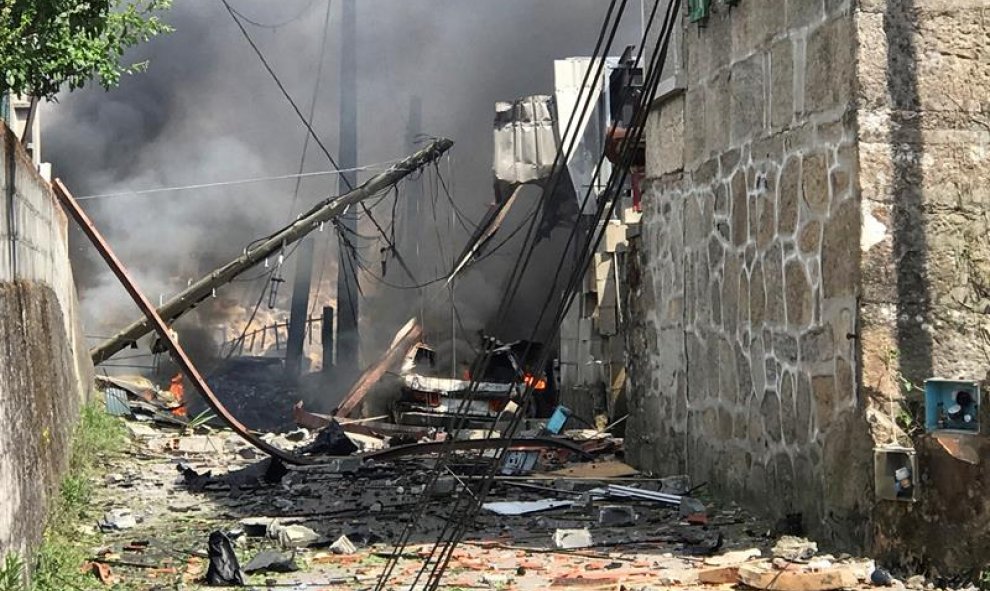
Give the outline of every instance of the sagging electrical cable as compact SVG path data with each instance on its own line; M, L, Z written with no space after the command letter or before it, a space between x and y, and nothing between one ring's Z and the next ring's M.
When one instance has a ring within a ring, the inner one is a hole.
M309 108L307 123L311 128L315 118L315 110L319 94L325 61L328 36L331 20L333 0L328 0L323 25L316 76L314 80L314 86ZM303 173L310 143L311 136L308 132L304 138L303 146L298 167L298 175ZM301 187L302 177L297 175L289 212L290 217L295 209ZM289 218L285 223L291 222Z
M449 459L452 446L448 444L441 450L436 466L431 472L424 493L413 512L414 518L409 521L403 531L393 553L389 557L375 587L376 591L382 591L411 536L418 518L422 516L428 501L428 491L432 490L439 475ZM601 56L602 62L610 49L611 42L606 46L605 42L616 6L616 0L611 0L609 5L592 54L592 61L584 77L581 88L588 89L585 108L593 101L592 93L587 84L597 57ZM572 139L571 145L565 147L567 157L562 161L566 163L576 144L576 133L570 132L575 124L578 108L572 112L567 124L564 137ZM466 406L477 392L477 379L472 379L473 384L458 410L461 418L457 423L464 424ZM490 360L490 353L476 358L472 370L472 376L480 376ZM555 156L554 168L558 167L563 150ZM422 569L416 578L417 582L423 573ZM616 24L620 18L615 18Z
M623 147L622 165L620 170L618 186L623 186L628 172L634 150L642 136L643 124L648 100L654 93L659 82L660 68L653 67L651 71L651 83L647 85L647 90L641 103L639 111L638 122L634 127L637 138L628 137ZM676 12L676 7L670 6L668 12L668 16L662 36L662 45L659 51L655 54L651 64L655 64L657 54L663 56L660 61L661 67L665 57L674 20L673 16ZM449 553L444 561L437 563L431 576L431 580L426 589L435 589L439 584L439 579L449 558ZM576 278L579 280L587 263L577 266L572 274L572 280L568 287L569 293L565 299L565 303L572 301L574 296L573 286ZM482 487L481 494L474 497L475 502L480 503L486 494L491 481L490 477ZM520 412L515 418L514 424L509 427L510 440L518 426L521 418L526 412ZM617 192L612 190L613 197L608 208L608 216L612 215L618 201ZM598 232L597 237L589 236L593 243L592 248L596 250L603 236L603 232ZM554 324L558 328L567 306L563 306L558 314ZM524 404L524 408L531 402L532 388L527 389ZM461 535L473 518L473 515L460 520L463 525ZM492 470L491 475L494 476L494 467L498 465L498 459L491 462ZM586 261L588 257L587 253L595 250L584 250L582 260ZM549 359L549 352L543 354L543 364ZM599 206L596 218L600 217L604 206ZM448 547L452 548L459 536L456 536ZM501 453L496 453L496 458L501 458ZM534 336L538 328L534 326ZM609 191L605 191L605 196L609 195ZM464 516L463 512L458 514ZM615 175L613 170L613 179Z
M633 137L628 137L622 151L621 165L619 169L619 187L623 186L629 170L633 154L642 136L643 125L645 121L646 103L655 91L660 79L659 70L651 73L651 83L646 85L647 93L639 111L638 124L633 126L634 132ZM480 491L472 497L474 510L467 514L458 513L461 526L460 537L476 514L493 481L494 472L505 449L495 453L495 458L491 464L492 468L488 478L484 480ZM589 253L593 253L599 245L604 235L604 231L599 231L596 236L589 237L591 250L584 250L582 260L587 261ZM432 577L425 587L427 589L434 589L438 586L445 567L446 562L442 565L438 564L434 570L436 577ZM519 420L526 413L520 413L509 427L509 440L506 444L506 450L518 428ZM659 53L665 58L672 26L662 35L662 47ZM617 193L613 192L606 214L611 216L618 202ZM524 409L531 401L533 388L527 388L526 397L523 405ZM570 285L570 292L565 300L565 304L574 299L573 280ZM581 278L577 271L583 271L584 267L578 266L572 274L572 280ZM558 327L564 315L560 312L554 326ZM605 206L598 208L598 218L604 212ZM676 6L673 11L668 11L668 17L676 13ZM456 545L457 536L449 547ZM550 354L544 353L544 363ZM672 23L674 18L667 19ZM445 560L449 561L450 553ZM661 59L661 65L665 60Z
M333 175L338 175L349 172L360 172L376 170L384 170L400 160L392 160L383 162L365 165L347 169L319 171L261 177L254 177L213 182L150 188L130 191L122 191L110 193L93 194L76 197L77 201L112 198L139 196L161 193L194 190L268 182Z
M340 167L330 152L324 144L282 82L235 12L228 0L219 0L226 9L242 34L266 70L310 135L330 162L334 169L339 171ZM353 186L345 174L341 178L348 190L353 190Z
M330 152L319 137L311 124L306 118L262 52L246 29L235 11L231 6L228 0L220 0L232 18L245 39L249 44L283 95L307 130L310 136L317 144L335 169L339 171L340 167ZM392 249L401 266L415 283L417 280L393 244ZM361 203L360 206L363 211L381 232L381 227L375 219L372 213L365 204ZM341 178L348 190L353 190L353 185L345 174ZM383 232L383 237L387 240L387 236Z
M283 27L300 19L312 7L316 0L310 0L306 6L295 15L280 22L274 23L263 23L248 17L238 10L234 9L235 14L252 26L274 30Z

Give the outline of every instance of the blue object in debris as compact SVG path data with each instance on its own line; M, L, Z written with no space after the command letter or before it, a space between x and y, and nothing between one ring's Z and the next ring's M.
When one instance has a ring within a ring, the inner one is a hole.
M560 434L567 421L572 416L572 411L566 407L561 405L556 407L547 424L546 430L550 433L556 435Z
M127 392L122 389L108 385L105 390L105 402L106 412L113 416L129 416L131 413L127 398Z

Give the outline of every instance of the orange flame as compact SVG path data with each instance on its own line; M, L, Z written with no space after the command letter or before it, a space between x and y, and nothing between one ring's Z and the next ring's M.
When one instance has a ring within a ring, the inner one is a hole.
M177 417L187 417L187 409L184 400L184 392L183 377L182 373L178 373L170 380L169 391L176 402L180 405L172 410L172 414Z
M538 391L547 389L547 382L545 378L532 375L528 373L524 375L524 383L526 386Z

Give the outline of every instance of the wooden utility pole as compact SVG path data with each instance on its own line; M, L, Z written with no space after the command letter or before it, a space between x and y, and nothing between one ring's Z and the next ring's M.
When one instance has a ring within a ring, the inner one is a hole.
M438 139L422 150L407 158L358 187L339 197L326 199L302 215L293 223L283 228L244 252L241 256L215 270L189 286L157 309L157 313L166 322L170 323L211 295L215 289L227 283L249 269L328 222L338 217L351 206L372 197L393 186L405 177L429 162L433 162L454 145L450 139ZM153 330L153 324L146 318L134 322L91 351L94 364L99 364Z
M339 222L343 231L343 238L338 241L337 312L337 366L354 368L358 366L360 342L359 321L358 279L354 260L343 239L354 242L357 229L357 214L350 210L342 215ZM345 170L355 168L357 160L357 77L356 44L357 9L356 0L343 0L341 7L340 79L339 84L340 131L338 157L341 168ZM354 184L356 180L356 173L341 173L339 180L341 189Z

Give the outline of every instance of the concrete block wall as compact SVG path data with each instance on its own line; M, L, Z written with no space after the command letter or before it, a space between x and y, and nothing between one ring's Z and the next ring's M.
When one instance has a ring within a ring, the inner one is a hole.
M862 386L866 394L872 428L878 444L896 443L914 447L918 453L918 501L914 503L878 502L873 515L873 546L879 557L892 563L937 565L945 575L985 566L990 534L990 504L984 492L990 486L989 445L986 435L966 437L963 444L978 461L974 464L957 458L922 429L923 397L904 383L920 385L931 376L982 382L985 393L990 385L990 219L990 3L980 0L861 0L854 13L858 49L856 67L863 226L862 253ZM979 416L987 434L990 414L984 409Z
M0 467L0 557L10 551L22 553L32 550L40 540L49 498L55 494L68 459L70 436L78 415L79 407L89 393L93 371L85 345L69 258L67 220L45 180L41 178L17 138L0 122L0 236Z
M855 33L851 2L811 0L745 0L732 9L720 3L704 27L685 23L686 91L657 99L647 133L648 164L642 233L632 248L638 268L630 274L630 410L626 447L636 465L660 472L689 472L695 480L709 482L714 491L778 515L801 513L805 525L817 538L838 547L861 547L867 541L872 480L872 442L858 385L856 328L859 268L860 210L858 185L857 120L853 101Z

